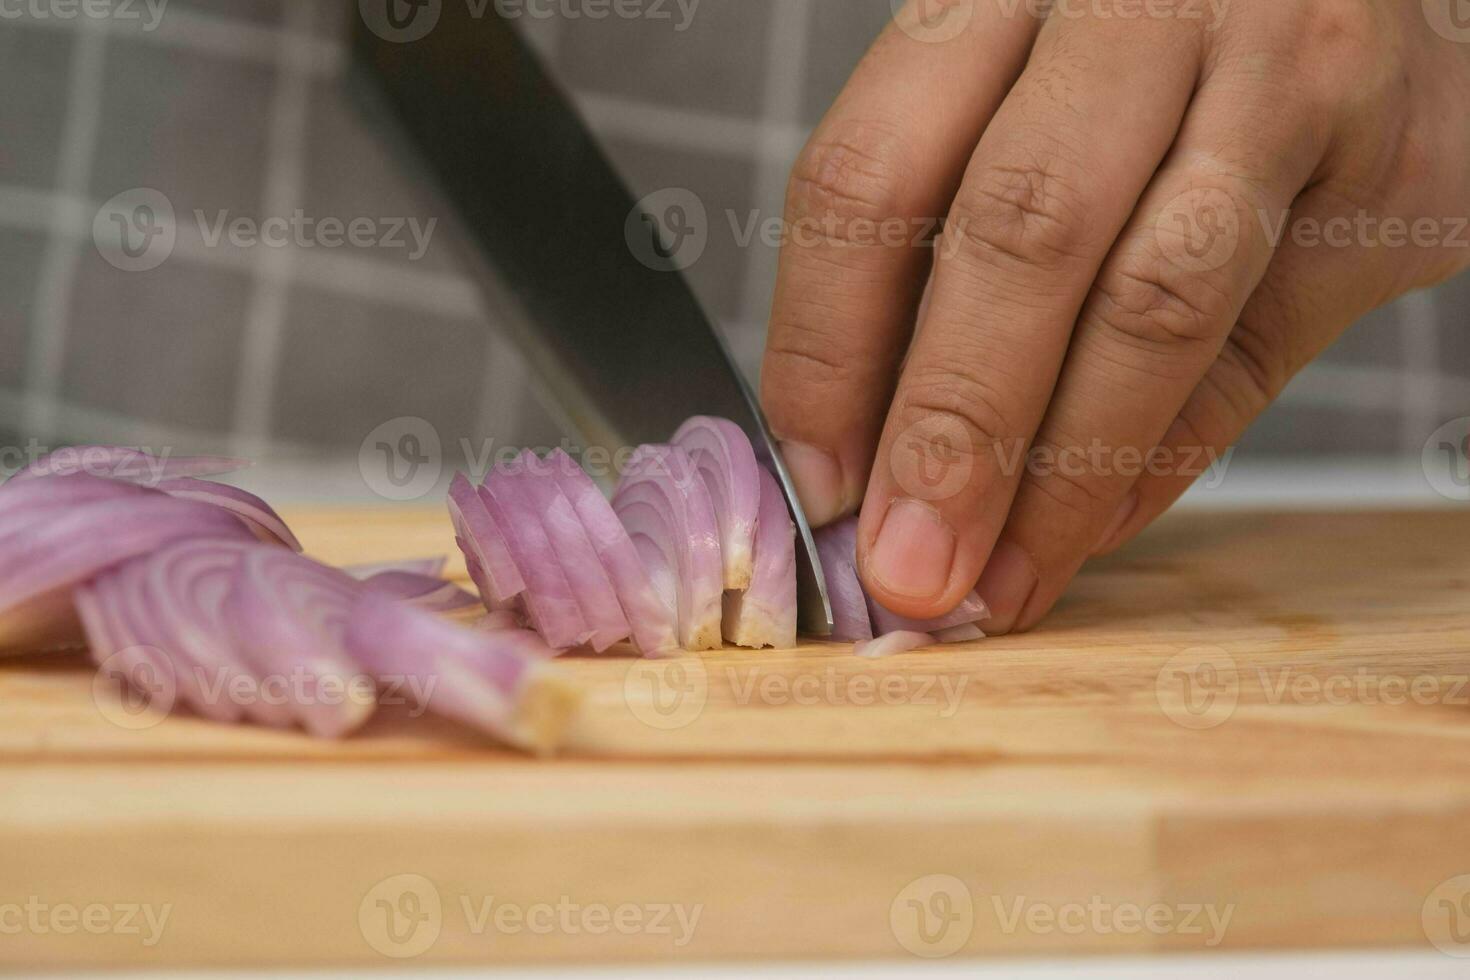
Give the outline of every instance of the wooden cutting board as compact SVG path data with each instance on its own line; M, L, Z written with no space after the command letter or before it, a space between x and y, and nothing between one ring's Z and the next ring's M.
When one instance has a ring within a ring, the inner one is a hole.
M1122 554L1089 567L1055 616L1037 633L871 662L828 644L779 653L731 651L654 666L623 655L565 661L588 692L568 753L553 762L521 758L447 725L385 710L360 737L330 745L295 735L128 714L79 658L0 662L0 965L360 964L787 957L865 957L1426 944L1470 955L1470 851L1470 522L1462 512L1183 516L1170 518ZM437 510L299 512L289 516L313 555L341 563L452 552L450 524Z

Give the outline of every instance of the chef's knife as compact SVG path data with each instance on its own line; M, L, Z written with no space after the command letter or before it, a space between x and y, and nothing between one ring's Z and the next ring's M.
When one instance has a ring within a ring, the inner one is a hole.
M467 0L359 0L352 45L354 86L382 115L384 110L397 137L458 213L456 223L515 296L525 315L514 331L529 361L584 438L607 447L665 441L687 416L715 414L737 422L782 483L798 532L798 588L802 631L818 636L832 632L831 611L810 526L755 398L681 273L691 236L699 241L699 203L687 191L671 190L652 209L635 202L578 114L516 29L497 13L497 3Z

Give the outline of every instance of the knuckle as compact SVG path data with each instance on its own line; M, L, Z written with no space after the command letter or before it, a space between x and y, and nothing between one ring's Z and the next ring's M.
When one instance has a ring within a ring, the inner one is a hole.
M1015 433L1005 402L998 391L985 379L968 371L951 369L941 374L922 373L906 380L902 401L903 414L915 424L920 420L938 420L960 425L970 438L977 452L983 447L1000 445L1003 440Z
M1101 476L1085 465L1085 455L1059 443L1039 438L1032 448L1032 456L1043 453L1046 459L1054 462L1028 480L1027 485L1036 493L1045 498L1049 511L1071 518L1078 523L1091 523L1102 517L1109 500L1099 482Z
M1087 251L1087 219L1079 185L1065 174L1072 172L1053 156L1032 156L1020 163L992 165L975 179L967 181L957 196L945 232L955 237L961 248L993 261L997 256L1030 267L1053 269L1067 264Z
M798 220L832 215L840 219L880 221L906 213L908 189L917 185L900 136L888 127L873 123L847 122L817 134L800 153L792 172L787 195L788 213Z
M1219 378L1220 393L1230 404L1241 421L1252 419L1279 396L1291 374L1275 344L1242 321L1231 334L1221 352L1218 362L1223 376Z
M1089 318L1126 343L1163 353L1192 352L1199 347L1213 348L1228 330L1235 299L1217 274L1190 272L1164 260L1125 261L1097 283Z

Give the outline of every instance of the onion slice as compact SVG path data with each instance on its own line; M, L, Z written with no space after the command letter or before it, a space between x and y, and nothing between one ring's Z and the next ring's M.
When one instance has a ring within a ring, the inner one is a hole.
M464 553L473 578L488 608L502 607L526 590L526 584L512 556L505 536L486 506L485 500L462 473L457 473L450 483L448 504L458 543Z
M858 643L854 651L857 656L870 659L878 659L911 651L934 644L936 638L926 633L911 631L889 632L877 638Z
M589 626L530 496L522 483L512 472L510 464L500 464L490 474L479 492L486 509L503 534L513 561L527 585L522 596L531 623L554 648L567 649L583 645L596 631Z
M724 586L728 590L744 590L750 586L753 574L756 530L762 499L760 475L763 471L758 464L748 437L737 425L727 419L697 416L686 421L675 433L671 443L687 452L705 484L711 499L719 529Z
M590 632L586 642L598 653L629 637L631 629L609 576L577 512L546 464L529 452L523 452L513 467L507 467L504 477L517 483L526 501L539 517L556 562L562 569Z
M81 634L71 603L71 590L110 568L176 540L193 537L249 537L249 531L232 514L212 506L149 492L144 495L96 502L18 528L0 538L0 650L24 650L69 641Z
M635 646L644 656L658 656L678 648L676 600L665 601L656 588L649 570L613 507L587 474L562 449L555 449L545 460L561 492L571 504L615 591L627 620Z
M708 491L687 453L675 446L649 446L636 449L614 496L612 506L635 542L642 536L662 552L666 566L676 571L678 625L682 647L691 652L722 647L721 626L723 586L723 570L719 548L719 531Z
M383 680L411 679L404 689L421 694L424 706L434 713L459 720L522 749L548 754L561 742L581 695L547 660L556 652L534 633L519 630L481 631L466 629L409 606L366 593L349 612L345 643L353 658Z
M225 604L224 615L229 634L234 638L243 659L267 685L284 684L294 693L290 706L297 721L313 736L338 739L363 725L376 707L375 686L345 652L342 645L351 609L362 590L360 584L342 572L277 548L259 547L245 554Z
M387 596L405 601L427 610L445 612L461 609L477 604L476 597L435 575L427 575L411 572L390 570L377 573L363 581L364 588Z
M856 521L849 520L825 527L816 532L815 539L832 608L834 629L831 638L838 641L859 642L871 640L874 634L866 596L856 571Z
M80 473L149 486L169 478L210 476L231 473L250 466L251 462L245 459L219 456L180 457L158 456L143 450L112 446L74 446L57 449L28 465L12 476L9 482L19 482L41 477L62 476Z
M182 477L158 482L157 489L179 499L192 500L219 506L240 518L260 540L281 545L299 553L303 550L299 541L277 512L258 496L235 487L192 478Z
M366 580L384 572L401 572L436 577L441 577L447 564L447 556L364 563L341 567L342 571L360 580Z
M742 647L783 649L795 646L797 626L795 527L789 515L783 492L772 473L760 468L758 475L760 498L753 557L754 561L749 587L743 591L725 591L722 628L726 639Z

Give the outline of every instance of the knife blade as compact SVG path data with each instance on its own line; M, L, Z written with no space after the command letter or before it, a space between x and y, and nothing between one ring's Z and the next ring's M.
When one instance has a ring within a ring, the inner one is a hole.
M824 637L832 631L832 613L813 536L778 448L750 387L682 274L680 252L699 201L678 188L662 201L635 202L582 119L517 30L497 13L496 4L444 3L439 0L361 0L352 42L351 84L397 149L412 156L414 170L428 173L456 214L454 222L498 277L476 276L488 291L509 288L523 313L511 331L533 369L583 438L608 448L666 441L685 417L718 415L734 421L749 437L761 461L777 475L797 530L799 624L805 633Z

